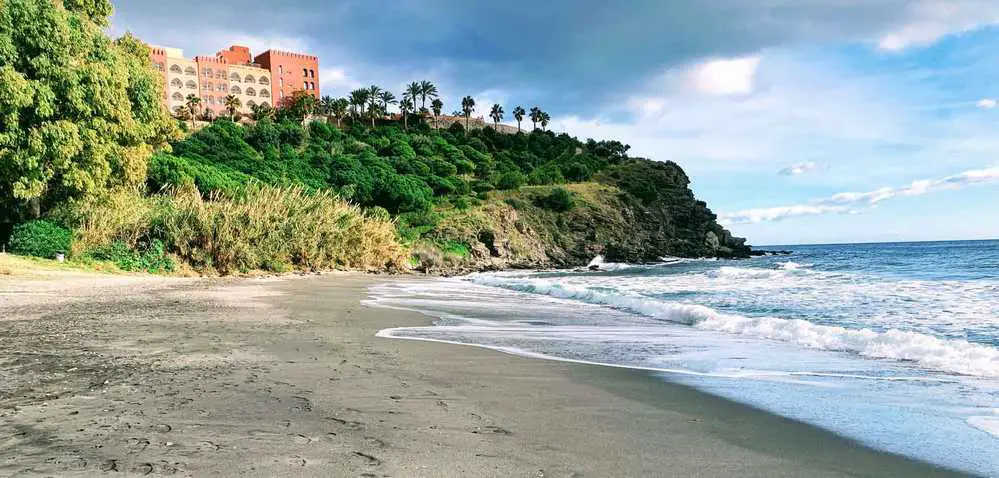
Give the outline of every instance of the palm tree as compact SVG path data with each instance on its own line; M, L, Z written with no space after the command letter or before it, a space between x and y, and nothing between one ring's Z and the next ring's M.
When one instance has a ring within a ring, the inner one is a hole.
M521 132L521 123L523 119L526 112L523 107L517 105L513 111L514 118L516 119L518 126L518 133Z
M404 129L408 131L408 116L409 112L413 110L414 106L412 100L407 97L402 100L399 104L400 110L402 112L404 120Z
M436 86L430 81L425 80L420 82L419 89L419 95L421 99L421 108L426 110L426 101L428 97L435 99L438 97L438 90Z
M376 85L371 85L368 89L368 112L373 128L375 125L375 119L378 113L379 106L381 105L381 94L383 90Z
M443 107L443 102L439 98L435 98L432 103L432 108L434 119L435 128L439 127L438 126L438 117L441 115Z
M475 109L475 101L471 96L467 96L462 99L462 112L465 117L466 121L466 134L469 126L469 119L471 114Z
M415 103L421 97L423 89L422 88L422 83L414 81L407 85L403 94L406 95Z
M347 111L350 105L350 103L347 99L343 98L338 98L332 102L330 110L330 114L336 119L338 129L341 125L341 120L347 115Z
M320 99L317 110L317 113L325 117L328 122L332 114L333 105L335 101L332 97L328 96L324 96Z
M389 91L382 91L379 95L379 99L381 102L381 106L383 110L387 111L389 105L398 103L398 102L394 94Z
M241 101L235 95L229 94L224 99L224 105L226 109L229 112L231 121L235 121L235 117L238 110L242 105Z
M533 129L537 130L537 124L541 119L541 115L542 111L537 106L531 108L530 113L530 118L533 124Z
M185 105L190 113L192 124L192 130L195 126L195 118L201 104L201 98L192 94L188 94L185 101Z
M352 108L354 118L363 118L365 111L365 105L367 104L369 96L369 90L364 88L360 89L357 89L351 92L349 101Z
M542 126L542 130L546 132L546 128L549 123L551 119L551 116L546 112L542 112L540 116L540 122Z
M498 123L503 119L504 113L502 106L498 104L494 104L491 109L489 116L493 119L494 123L494 129L498 130Z

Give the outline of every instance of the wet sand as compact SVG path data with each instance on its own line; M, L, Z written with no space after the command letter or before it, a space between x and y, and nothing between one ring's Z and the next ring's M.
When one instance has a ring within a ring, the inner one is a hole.
M90 276L80 274L40 280L0 279L0 476L157 476L572 477L712 477L957 476L917 462L871 450L826 432L628 370L527 359L480 348L374 337L381 328L427 324L429 319L418 314L362 306L368 285L388 278L340 273L315 277L248 280L169 279L142 277Z

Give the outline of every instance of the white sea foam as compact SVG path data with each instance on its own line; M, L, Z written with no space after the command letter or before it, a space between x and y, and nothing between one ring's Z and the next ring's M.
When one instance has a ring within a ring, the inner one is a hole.
M999 377L999 349L958 339L943 339L922 333L892 329L882 332L865 328L853 329L837 326L820 325L803 320L771 317L748 317L720 312L706 306L669 302L630 293L563 283L553 279L500 277L483 274L472 276L468 279L477 284L609 306L672 322L689 325L703 329L787 342L814 349L849 352L870 358L912 362L925 369L983 377Z
M972 416L967 419L967 423L972 426L989 434L999 438L999 416Z

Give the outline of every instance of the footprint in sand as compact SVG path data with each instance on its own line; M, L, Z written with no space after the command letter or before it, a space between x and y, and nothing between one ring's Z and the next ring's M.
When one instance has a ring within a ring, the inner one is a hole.
M134 453L138 453L146 449L150 445L150 441L145 438L129 438L128 445L130 452Z
M153 472L154 468L152 464L148 463L143 463L133 466L129 473L141 475L148 475Z
M331 421L338 425L341 428L348 430L355 431L363 429L364 425L360 422L341 419L336 417L326 417L326 419Z
M378 466L382 464L382 460L372 455L362 452L354 451L353 454L358 457L363 459L365 463L369 466Z
M290 411L297 412L309 412L313 410L312 404L310 400L304 397L298 396L292 397L293 404Z
M109 460L105 460L99 464L99 470L105 472L118 471L118 465L116 460L111 459Z
M365 437L364 442L368 447L377 448L384 448L387 446L386 442L374 437Z
M306 445L310 444L315 441L313 438L300 434L293 434L289 435L296 444L302 445Z
M202 441L197 444L199 450L205 452L218 452L222 447L210 441Z
M158 424L154 426L153 425L152 429L157 432L160 433L167 433L171 431L172 431L172 426L167 424Z
M513 434L509 430L496 426L486 426L471 431L475 434L486 434L509 435Z
M303 458L299 456L293 456L288 459L288 464L294 466L303 467L307 465L307 461Z

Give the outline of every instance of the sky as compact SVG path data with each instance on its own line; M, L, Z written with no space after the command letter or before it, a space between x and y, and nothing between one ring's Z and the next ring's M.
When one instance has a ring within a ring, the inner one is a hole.
M438 85L447 111L456 110L461 97L472 95L482 116L490 105L540 107L552 115L551 129L583 138L616 139L632 146L630 155L677 162L689 173L696 196L706 201L724 225L753 244L791 244L999 238L999 0L623 0L474 1L462 0L286 0L282 2L255 0L117 0L110 33L132 32L149 43L184 48L186 56L211 54L231 44L247 45L256 53L272 47L320 56L321 94L340 97L357 87L375 84L401 93L405 83L427 79Z

